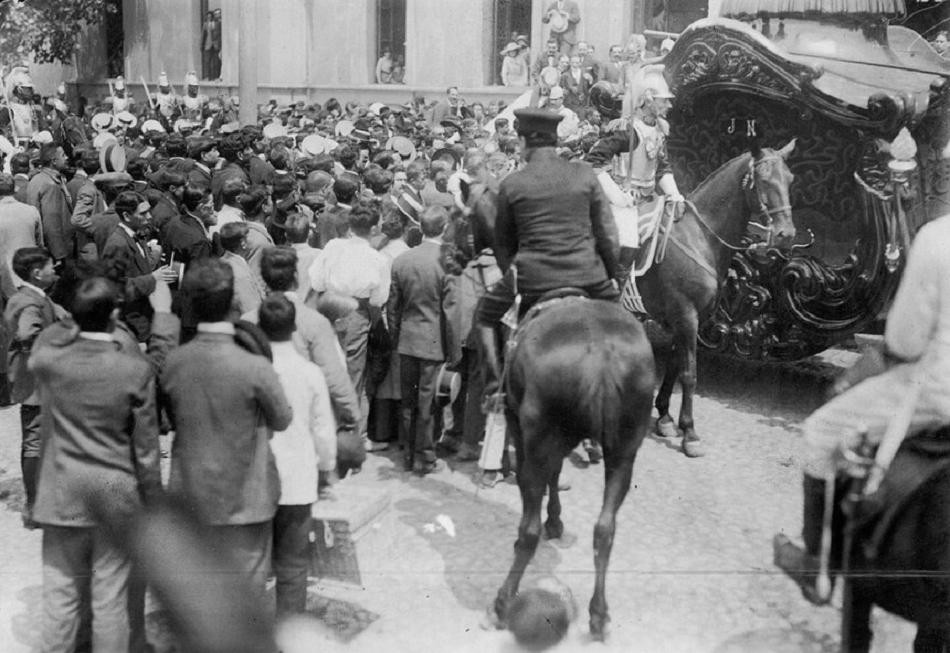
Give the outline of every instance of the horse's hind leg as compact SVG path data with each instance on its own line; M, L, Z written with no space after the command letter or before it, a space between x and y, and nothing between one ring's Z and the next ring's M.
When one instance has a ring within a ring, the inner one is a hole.
M515 440L520 442L518 454L518 483L522 499L522 516L519 527L518 536L514 546L515 553L514 560L504 584L499 590L494 603L495 614L502 625L506 622L508 606L511 600L517 593L520 582L527 566L534 555L540 538L541 526L541 506L545 488L550 477L550 469L545 468L545 460L532 455L533 450L537 450L538 444L533 440L542 435L525 428L525 440L518 439L516 434L519 428L517 420L511 412L507 413L509 434ZM525 448L526 443L531 449Z
M669 412L670 401L674 386L679 374L679 357L677 349L674 345L666 365L662 382L655 399L655 404L658 414L655 430L658 435L671 438L677 436L678 432Z
M679 380L682 388L682 399L679 417L679 427L683 434L682 447L683 452L689 457L699 457L705 455L704 445L696 433L693 416L693 401L697 380L697 349L698 319L695 313L691 313L684 321L682 327L676 334L677 340L676 347L678 363Z
M554 465L554 469L548 482L547 520L544 525L544 534L547 539L559 539L563 533L563 524L560 518L561 512L561 506L558 487L559 483L559 477L563 463L563 458L560 458Z
M605 485L603 506L594 530L595 570L595 589L589 605L591 636L598 640L604 640L606 624L610 621L605 593L606 574L612 548L616 525L616 514L628 491L631 483L633 465L636 455L634 442L639 443L639 438L625 445L634 447L633 451L612 451L605 446Z

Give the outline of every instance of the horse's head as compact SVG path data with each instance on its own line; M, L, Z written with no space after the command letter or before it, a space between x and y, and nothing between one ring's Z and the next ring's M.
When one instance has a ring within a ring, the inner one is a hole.
M787 158L794 148L796 141L794 139L778 150L753 148L749 173L744 184L749 194L749 204L752 210L752 222L764 230L767 234L768 244L782 246L790 243L795 236L796 230L792 217L792 211L789 196L789 188L794 177L786 163Z

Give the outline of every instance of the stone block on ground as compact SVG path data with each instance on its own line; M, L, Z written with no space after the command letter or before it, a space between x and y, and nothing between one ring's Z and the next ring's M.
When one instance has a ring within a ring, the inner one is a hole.
M386 525L391 516L391 494L386 488L376 484L360 482L360 476L345 479L333 488L334 498L317 502L312 509L313 519L311 569L313 578L334 580L346 583L361 585L363 581L361 566L365 572L367 561L384 559L388 554L387 538L392 530Z

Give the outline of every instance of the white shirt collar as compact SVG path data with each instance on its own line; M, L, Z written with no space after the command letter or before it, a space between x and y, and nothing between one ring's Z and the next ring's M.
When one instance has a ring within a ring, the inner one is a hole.
M438 237L426 237L422 239L422 242L427 242L434 243L440 245L444 242Z
M198 324L197 329L198 333L209 333L216 334L235 335L235 329L233 323L225 321L221 322L202 322Z
M47 293L42 289L28 282L21 279L20 282L20 286L28 288L39 294L45 297Z
M299 296L296 291L284 291L283 295L295 303L299 303L300 301Z
M114 339L111 333L101 332L93 332L79 331L79 337L90 340L105 342L114 342Z

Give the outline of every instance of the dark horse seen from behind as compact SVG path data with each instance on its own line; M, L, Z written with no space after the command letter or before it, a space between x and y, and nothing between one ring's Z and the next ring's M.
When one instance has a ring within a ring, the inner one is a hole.
M633 465L639 448L649 428L651 402L655 379L652 349L639 322L617 304L575 297L560 300L523 324L514 350L509 352L506 415L508 435L516 448L516 470L523 506L513 565L495 600L494 610L501 623L505 622L509 604L516 594L521 578L538 545L542 527L541 516L542 499L547 489L548 499L544 535L559 539L563 530L557 483L564 459L585 437L602 443L605 474L604 502L594 530L596 582L590 605L590 631L595 638L603 638L609 615L605 595L605 579L615 531L616 514L630 487Z
M670 438L678 434L669 412L670 398L677 379L682 387L682 402L679 417L679 428L683 434L682 450L688 456L700 456L705 453L700 439L695 430L693 416L693 398L696 382L696 351L699 326L715 307L721 283L725 280L734 250L745 249L740 243L750 223L757 221L766 234L766 246L788 246L795 235L788 190L793 177L785 161L796 145L794 140L780 149L756 148L725 163L689 194L685 216L673 224L664 259L636 281L648 313L672 332L672 354L655 401L658 412L657 433Z

